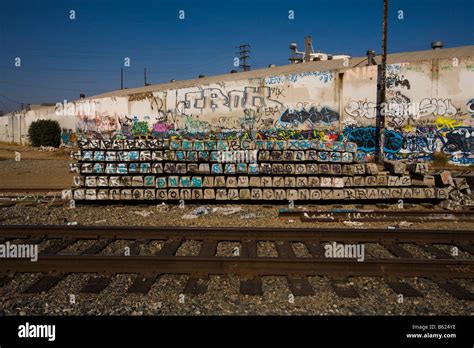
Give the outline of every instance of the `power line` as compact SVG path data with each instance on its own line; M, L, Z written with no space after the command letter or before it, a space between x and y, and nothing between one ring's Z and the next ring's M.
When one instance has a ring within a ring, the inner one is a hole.
M10 101L18 104L20 105L23 103L14 100L10 98L0 94L0 96Z
M5 105L7 104L4 104L0 99L0 104L3 105L4 109L5 108L4 112L8 113L10 109L10 108Z
M10 81L0 80L0 82L2 82L19 86L27 87L36 88L48 90L54 90L73 91L78 91L82 92L82 89L78 89L62 88L49 87L42 85L38 85L26 84L18 83ZM23 103L14 102L20 105Z

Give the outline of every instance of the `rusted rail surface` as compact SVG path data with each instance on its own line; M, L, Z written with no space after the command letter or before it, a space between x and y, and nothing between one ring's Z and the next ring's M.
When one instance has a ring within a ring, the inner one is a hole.
M238 241L247 239L262 240L285 240L296 241L301 240L338 241L378 242L385 241L396 241L400 243L415 243L419 242L442 243L449 243L457 241L474 241L474 229L466 230L406 229L398 229L394 230L382 229L313 228L270 228L248 227L192 227L170 226L153 227L131 226L72 226L50 225L0 225L0 238L54 238L65 239L69 238L82 239L122 239L135 240L144 239L151 240L179 238L194 240L209 240Z
M40 257L37 262L21 259L5 259L0 264L0 271L4 273L15 272L28 273L32 272L83 273L109 273L113 274L122 273L163 274L229 274L257 276L269 275L330 276L380 276L413 277L474 278L474 260L418 260L396 259L372 259L359 262L355 260L314 258L288 259L272 258L193 257L127 256L88 256L53 255Z

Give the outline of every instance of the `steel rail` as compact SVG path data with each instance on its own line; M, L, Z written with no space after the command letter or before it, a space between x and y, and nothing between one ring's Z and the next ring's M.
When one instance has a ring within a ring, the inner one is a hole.
M98 239L102 238L113 239L151 240L180 238L190 240L220 240L224 241L259 240L284 240L293 241L306 240L329 241L351 241L368 242L395 241L401 243L416 243L420 242L439 243L449 243L457 241L474 241L474 230L453 230L415 229L398 229L392 230L375 228L371 229L325 228L280 228L240 227L192 227L170 226L151 227L133 226L73 226L51 225L0 225L0 239L13 238L36 238L41 237L59 239L69 238L84 239Z
M5 274L17 272L24 273L44 272L53 273L109 273L113 274L124 273L159 274L233 274L247 276L256 275L260 276L271 275L325 276L373 276L462 278L474 279L474 260L442 260L398 259L367 259L361 263L355 260L322 258L310 259L253 258L219 257L204 258L198 257L121 256L84 256L53 255L40 257L35 263L25 259L7 259L0 261L0 272Z

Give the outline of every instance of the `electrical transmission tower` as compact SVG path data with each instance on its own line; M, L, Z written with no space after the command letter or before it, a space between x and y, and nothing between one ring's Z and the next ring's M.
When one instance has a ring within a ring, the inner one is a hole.
M239 50L238 55L239 53L239 61L240 63L239 68L243 69L243 71L249 71L250 69L250 64L247 64L247 60L251 59L250 58L250 46L249 44L245 44L237 47Z

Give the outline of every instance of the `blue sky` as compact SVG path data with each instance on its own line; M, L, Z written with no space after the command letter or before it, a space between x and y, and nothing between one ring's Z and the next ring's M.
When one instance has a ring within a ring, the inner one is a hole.
M143 68L147 68L148 82L155 83L194 78L201 74L206 76L227 73L232 69L237 45L247 43L251 46L251 69L265 67L272 63L278 65L288 64L290 42L295 41L302 51L304 35L312 36L314 49L326 53L362 56L370 48L380 54L383 0L350 1L346 0L173 0L67 0L17 1L3 0L0 13L0 110L9 111L17 109L21 103L44 103L78 99L80 92L89 96L120 88L120 70L126 57L130 57L132 66L124 68L124 85L129 88L143 86ZM442 40L447 48L474 44L474 23L472 19L474 0L390 0L388 53L429 49L431 41ZM76 20L69 20L69 10L76 11ZM288 20L288 10L294 10L295 20ZM21 57L21 67L14 67L15 57ZM178 16L180 10L185 10L185 20L180 20ZM398 10L403 10L403 19L398 19Z

